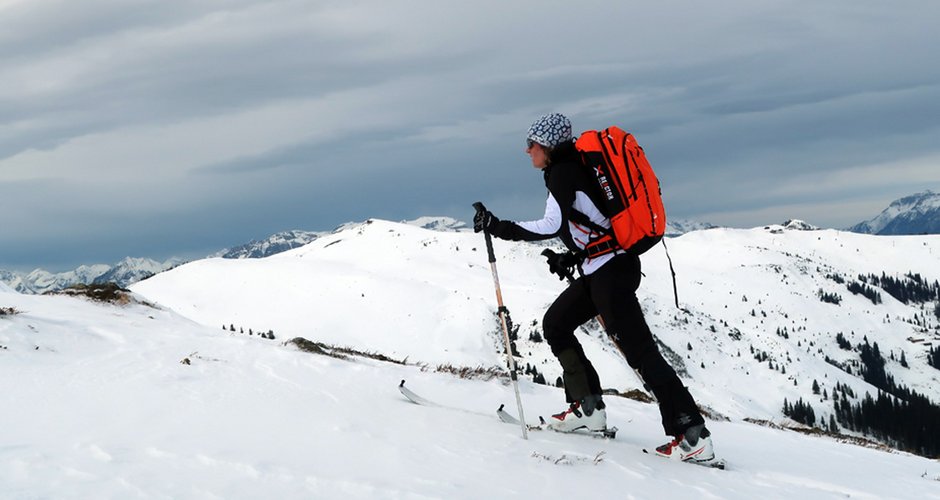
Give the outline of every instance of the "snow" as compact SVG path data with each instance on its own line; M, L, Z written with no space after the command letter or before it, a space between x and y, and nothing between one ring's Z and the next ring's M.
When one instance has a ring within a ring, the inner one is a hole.
M780 416L776 401L794 389L784 376L731 354L741 346L723 334L711 340L707 321L734 321L750 341L772 347L778 337L763 335L748 312L761 300L801 317L825 318L885 343L882 350L921 348L906 341L910 324L893 321L890 334L873 318L910 312L888 298L877 308L845 292L841 308L795 295L815 293L816 264L843 272L915 272L938 277L937 237L875 237L830 231L709 230L693 232L668 242L680 279L680 297L693 325L675 325L666 257L658 247L644 256L643 300L655 333L685 359L691 391L730 419L709 421L717 452L731 464L727 472L675 463L639 452L664 442L656 406L608 395L609 424L621 429L614 441L536 431L523 441L519 428L498 422L493 411L502 403L514 408L513 389L504 380L465 380L434 370L437 364L500 367L492 278L480 236L469 232L435 232L405 224L375 221L325 236L304 247L263 259L240 260L208 259L187 264L132 286L139 302L120 307L72 297L23 295L0 288L0 305L19 313L0 317L0 425L0 489L2 498L175 498L562 498L583 496L649 498L940 498L940 463L905 453L884 451L744 422L742 417ZM503 295L523 336L563 285L545 272L538 246L495 242ZM591 329L580 334L606 385L627 389L634 377L599 334ZM409 359L406 366L357 357L344 360L304 352L283 342L297 336ZM562 391L519 380L529 419L563 409ZM842 376L833 368L796 347L793 337L773 352L805 358L791 369L821 378ZM421 407L405 401L396 388L403 378L411 389L444 407ZM549 355L546 345L519 342L527 363ZM221 329L230 323L257 331L274 329L275 341ZM929 386L930 374L918 364L902 380ZM786 284L774 265L787 272Z

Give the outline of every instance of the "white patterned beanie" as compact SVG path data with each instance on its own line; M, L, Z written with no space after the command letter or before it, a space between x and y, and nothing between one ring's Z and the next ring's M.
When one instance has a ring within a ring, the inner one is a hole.
M572 140L572 127L570 122L567 117L559 113L551 113L542 116L533 123L529 129L527 135L527 141L531 141L549 148L553 148L561 144Z

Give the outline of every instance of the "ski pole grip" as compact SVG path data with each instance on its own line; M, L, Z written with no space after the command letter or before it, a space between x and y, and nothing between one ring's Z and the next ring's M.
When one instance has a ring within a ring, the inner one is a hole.
M495 263L496 261L495 255L493 247L491 235L488 231L484 229L484 234L487 248L488 258L489 263ZM478 213L486 211L486 209L482 202L476 202L472 205Z

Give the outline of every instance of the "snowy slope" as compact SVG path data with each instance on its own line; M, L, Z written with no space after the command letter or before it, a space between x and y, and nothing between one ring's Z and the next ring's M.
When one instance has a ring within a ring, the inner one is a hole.
M615 441L548 433L531 433L525 442L516 427L499 423L492 412L498 404L512 401L512 388L498 381L465 380L415 367L361 359L343 360L310 354L273 341L198 325L171 312L142 305L104 305L68 297L22 295L0 291L0 306L14 308L21 313L0 318L0 397L7 411L0 412L0 496L6 499L253 498L303 499L448 498L567 498L583 496L586 488L599 497L666 498L940 498L940 463L905 454L890 453L738 422L712 422L718 450L733 464L729 471L720 471L664 461L638 451L659 441L658 414L653 406L619 398L609 398L610 421L622 430ZM533 415L559 407L560 390L522 381L523 399ZM452 408L426 408L407 403L395 389L402 378L415 390Z
M640 294L649 322L672 363L686 379L700 403L719 415L731 418L781 419L783 400L810 399L819 418L827 421L833 402L810 392L814 380L829 394L838 382L852 388L861 397L878 389L823 360L827 356L841 363L859 358L857 353L838 349L835 337L841 332L852 343L877 342L884 355L911 360L909 369L889 360L887 369L898 382L940 402L939 372L925 364L926 349L940 336L937 318L915 305L903 305L884 293L884 303L876 306L826 276L838 275L850 280L861 274L902 274L913 271L933 280L940 275L940 261L935 253L940 236L882 238L835 231L799 231L772 226L750 230L720 229L693 232L668 241L678 275L678 288L682 309L676 309L666 256L660 246L643 256L645 277ZM310 245L261 260L235 262L213 259L194 262L134 285L133 290L200 323L220 328L225 324L258 331L272 330L283 339L297 336L383 354L416 363L500 367L500 344L493 285L481 237L470 232L434 232L403 224L373 220L319 239ZM496 241L503 296L519 329L521 365L533 365L552 383L562 373L545 342L530 342L530 335L540 334L541 316L564 285L546 272L540 246ZM595 324L587 326L581 340L607 387L624 393L639 386L634 374ZM840 306L822 302L817 294L820 289L843 296ZM907 322L926 315L927 327ZM776 333L785 327L787 339ZM769 361L755 358L765 352Z
M749 230L719 229L688 234L669 246L680 278L680 297L691 314L673 314L663 299L671 293L664 254L652 251L645 262L647 303L654 331L675 350L691 343L691 353L682 348L692 380L714 408L727 416L765 418L779 413L783 397L812 399L817 413L827 418L832 403L819 397L811 398L810 387L814 379L830 393L838 381L860 393L878 394L873 387L823 361L826 355L840 361L858 358L858 354L838 349L835 338L840 332L855 345L867 339L899 358L902 351L912 363L908 370L889 360L887 369L900 382L940 402L940 372L925 365L925 344L908 339L938 339L937 318L928 315L929 331L904 321L924 312L919 307L903 305L884 293L884 303L876 306L825 276L837 274L850 280L860 274L903 274L913 270L933 279L940 275L940 259L936 258L939 237L907 237L879 238L830 230L818 231L783 230L779 225ZM838 306L818 300L818 289L841 294L844 300ZM755 360L750 348L768 353L773 364L785 367L786 373ZM775 333L781 328L787 328L790 338L782 338Z
M330 343L375 351L397 358L430 363L452 363L463 366L497 365L497 321L493 308L493 284L484 250L472 233L436 232L405 224L371 221L320 238L307 246L263 259L242 260L209 259L193 262L135 285L132 289L198 322L211 326L233 325L259 331L273 330L279 337L301 336ZM547 290L537 291L543 272L534 247L516 246L512 251L524 257L509 255L504 294L526 295L526 305L512 306L515 319L534 318L560 288L556 283Z

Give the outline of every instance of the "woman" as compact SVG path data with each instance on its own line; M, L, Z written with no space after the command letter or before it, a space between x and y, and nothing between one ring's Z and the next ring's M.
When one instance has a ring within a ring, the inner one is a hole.
M598 375L574 334L577 328L599 314L610 337L625 356L630 366L637 370L658 400L664 431L675 439L655 449L658 455L681 460L706 461L714 459L710 434L692 396L658 350L635 293L640 284L640 258L621 249L590 258L579 257L589 244L602 236L594 229L610 227L610 220L603 214L602 194L598 183L582 164L574 143L570 121L562 114L552 113L541 117L532 124L526 137L526 150L535 168L542 170L548 193L544 217L540 220L527 222L502 221L485 209L474 216L474 231L486 231L498 238L515 241L533 241L559 237L568 249L568 253L549 257L550 270L562 276L577 266L582 275L569 285L550 306L543 319L544 337L562 366L568 410L552 416L550 424L556 431L569 432L577 429L602 430L606 429L606 411Z

